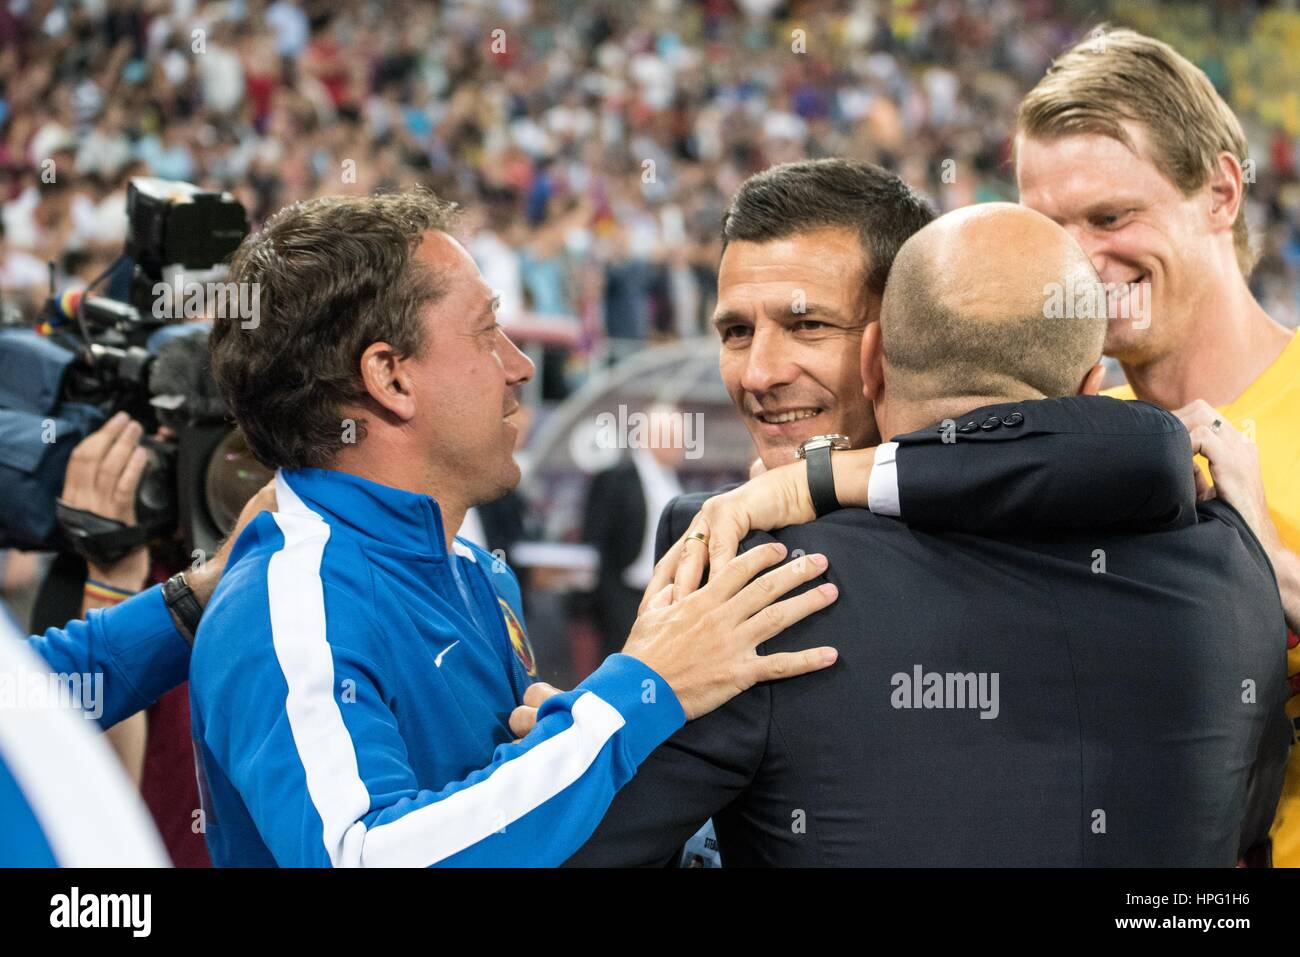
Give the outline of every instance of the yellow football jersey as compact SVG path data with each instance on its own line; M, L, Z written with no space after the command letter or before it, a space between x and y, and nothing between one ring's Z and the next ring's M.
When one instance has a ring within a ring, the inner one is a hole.
M1278 358L1234 401L1220 409L1224 419L1257 443L1263 479L1270 511L1284 545L1300 554L1300 335L1295 335ZM1286 711L1292 723L1293 746L1277 814L1271 830L1275 866L1300 867L1300 747L1294 743L1300 718L1300 638L1289 633L1287 667L1291 694ZM1132 389L1126 385L1105 392L1115 398L1134 399Z

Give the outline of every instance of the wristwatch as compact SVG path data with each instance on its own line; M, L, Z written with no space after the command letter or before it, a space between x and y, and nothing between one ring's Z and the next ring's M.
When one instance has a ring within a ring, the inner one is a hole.
M796 457L807 461L807 479L815 514L819 517L842 508L836 495L831 460L831 450L847 450L851 448L851 441L848 436L841 434L826 434L810 437L797 448Z
M180 572L165 581L162 588L162 594L166 605L175 615L182 626L182 635L192 646L202 614L202 607L187 581L184 573Z

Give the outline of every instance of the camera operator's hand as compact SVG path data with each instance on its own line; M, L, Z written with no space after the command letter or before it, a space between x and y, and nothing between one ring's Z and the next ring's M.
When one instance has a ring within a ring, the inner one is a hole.
M219 548L213 558L203 564L201 568L187 574L186 579L200 604L205 607L223 573L231 548L249 522L263 511L277 511L274 478L252 496L243 508L231 533Z
M61 500L67 505L130 525L136 524L135 503L136 493L149 456L140 444L144 429L124 412L118 412L96 431L81 441L72 452L66 472ZM88 566L88 577L124 591L135 592L143 587L148 574L149 560L147 547L141 545L110 566Z

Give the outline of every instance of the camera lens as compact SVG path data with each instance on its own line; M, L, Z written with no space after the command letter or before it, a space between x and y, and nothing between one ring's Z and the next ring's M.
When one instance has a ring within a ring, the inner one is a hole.
M273 473L258 462L249 450L241 432L234 430L220 441L209 460L205 475L204 494L209 515L222 536L229 535L245 503L271 478Z

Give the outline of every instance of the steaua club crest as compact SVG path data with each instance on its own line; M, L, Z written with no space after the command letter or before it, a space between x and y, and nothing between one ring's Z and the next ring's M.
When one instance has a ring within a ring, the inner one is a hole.
M537 677L535 657L527 636L521 623L508 602L503 598L498 597L513 650L527 673L531 677Z

